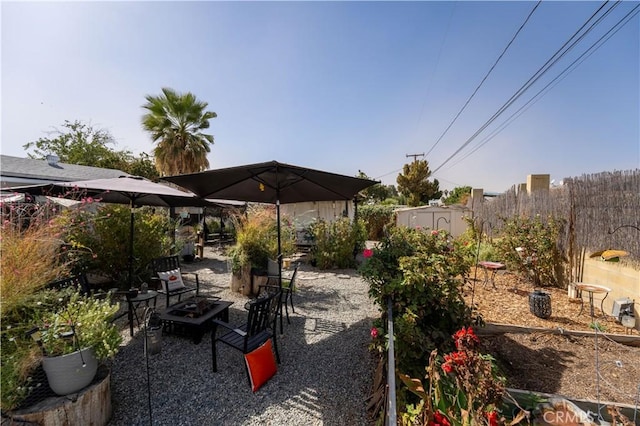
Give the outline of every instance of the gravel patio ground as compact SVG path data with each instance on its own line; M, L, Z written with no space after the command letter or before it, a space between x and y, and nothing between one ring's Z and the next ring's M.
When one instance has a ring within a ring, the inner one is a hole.
M367 294L368 285L352 270L319 271L303 263L298 271L297 290L294 296L295 313L290 312L291 324L284 324L284 334L277 336L281 359L277 374L257 392L253 394L246 376L242 353L222 344L218 345L218 373L212 373L210 333L206 334L199 345L186 338L164 334L160 354L148 356L148 371L143 349L143 332L138 330L132 339L126 329L126 340L113 363L111 382L113 414L110 426L156 425L367 425L365 400L370 395L373 370L373 359L367 349L372 321L379 314ZM230 309L230 322L240 324L246 319L247 311L243 308L247 298L230 290L230 276L226 260L215 248L206 247L204 259L183 266L183 270L199 272L202 293L235 302ZM150 380L151 412L150 417L147 374ZM158 297L158 308L164 306L164 298Z

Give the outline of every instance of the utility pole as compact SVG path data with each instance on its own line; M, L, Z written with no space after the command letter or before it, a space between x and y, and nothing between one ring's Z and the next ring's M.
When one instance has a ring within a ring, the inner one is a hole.
M419 154L406 154L406 157L413 157L415 162L417 161L417 157L424 157L425 154L423 153Z

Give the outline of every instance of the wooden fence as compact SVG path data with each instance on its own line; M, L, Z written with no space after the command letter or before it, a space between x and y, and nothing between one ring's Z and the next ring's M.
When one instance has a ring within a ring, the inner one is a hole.
M562 186L536 191L529 194L523 191L518 193L515 186L508 191L494 198L473 205L474 220L490 237L499 236L505 219L516 216L532 217L537 214L543 217L553 216L564 223L558 243L560 248L567 256L571 265L579 264L580 256L604 249L621 249L630 253L622 260L636 267L640 266L640 168L635 170L606 172L565 179Z

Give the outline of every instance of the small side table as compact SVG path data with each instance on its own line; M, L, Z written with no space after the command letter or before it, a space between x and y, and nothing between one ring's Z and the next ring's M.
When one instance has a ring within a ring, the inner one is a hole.
M611 289L607 287L601 285L584 283L575 283L575 287L577 291L581 301L581 307L580 311L578 315L581 315L584 307L584 302L582 298L582 291L587 291L589 295L589 299L590 313L592 319L594 316L594 294L605 294L601 301L601 311L604 316L603 303Z
M139 322L136 310L140 307L140 305L144 302L146 306L149 306L149 301L153 300L153 305L155 308L157 300L158 292L153 290L149 290L145 293L139 293L134 297L126 296L128 307L128 318L130 329L130 335L133 336L134 332L134 323L133 325L134 314L139 325Z
M484 269L484 278L483 286L490 282L493 288L496 288L495 283L495 276L498 270L505 269L505 265L501 263L497 262L486 261L482 261L477 264ZM491 271L491 275L489 277L489 271Z

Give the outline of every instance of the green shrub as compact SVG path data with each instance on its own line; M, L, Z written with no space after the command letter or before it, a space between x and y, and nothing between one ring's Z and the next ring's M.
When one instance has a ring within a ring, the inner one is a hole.
M112 279L121 288L126 288L128 283L129 248L130 240L130 207L122 205L110 204L96 207L94 212L88 209L78 210L66 210L55 221L66 230L63 236L69 247L76 249L70 252L70 259L74 264L74 273L92 271ZM157 213L150 207L137 208L134 215L134 245L133 272L135 284L149 280L150 276L148 265L153 258L164 256L171 253L171 234L173 227L167 215Z
M479 261L501 261L501 256L498 250L493 243L486 241L482 241L480 244L480 248L478 258Z
M471 322L471 309L466 306L462 297L463 283L462 277L469 273L470 262L463 252L459 242L454 240L444 231L421 231L398 226L381 240L378 246L360 268L363 277L370 285L369 293L386 318L387 298L392 299L396 344L397 365L398 370L413 377L421 377L429 360L429 353L434 349L449 349L450 337L455 331ZM386 343L385 338L381 337L377 340L377 350L383 353Z
M238 216L235 221L234 226L236 230L236 244L229 249L227 253L231 259L233 273L239 273L243 266L247 266L267 270L268 259L276 259L278 252L276 215L272 206L258 206L248 210L246 216ZM295 231L289 218L281 216L281 249L283 257L293 254L295 250Z
M314 244L311 254L311 261L315 263L317 267L322 269L337 268L351 268L356 266L355 254L359 252L364 248L366 239L366 232L363 220L353 222L348 218L344 217L330 222L319 220L315 222L310 226L309 231L313 236Z
M379 240L383 235L385 227L389 224L395 223L395 216L394 212L395 206L391 205L383 205L378 204L374 205L364 205L358 207L358 218L364 222L367 230L367 239L372 240Z
M506 263L509 268L519 271L530 278L536 286L561 286L564 282L564 268L565 260L558 246L559 236L565 221L551 217L543 219L538 215L533 218L521 217L514 217L506 220L499 239L496 239L495 246L501 260ZM515 248L522 248L518 252Z

